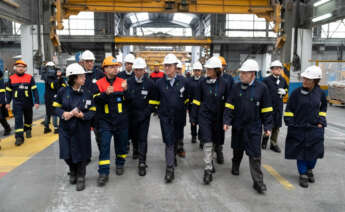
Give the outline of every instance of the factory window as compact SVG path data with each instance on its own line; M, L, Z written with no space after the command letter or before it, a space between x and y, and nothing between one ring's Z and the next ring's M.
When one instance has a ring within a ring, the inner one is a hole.
M139 22L147 21L149 18L149 17L148 13L144 12L145 13L134 13L129 16L130 19L132 24Z
M345 36L345 19L337 21L322 25L321 36L321 38L344 38Z
M74 15L69 17L69 19L64 19L63 21L64 29L56 32L60 35L94 35L94 13L92 12L81 12L77 15Z
M276 37L276 35L273 31L272 29L273 25L272 23L267 23L265 19L264 18L260 18L255 15L241 14L227 14L226 17L226 36L233 37L267 37L265 36L272 37Z

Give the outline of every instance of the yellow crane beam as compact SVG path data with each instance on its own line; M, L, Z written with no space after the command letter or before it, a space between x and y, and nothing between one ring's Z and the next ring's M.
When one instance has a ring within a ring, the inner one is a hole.
M115 44L124 45L179 45L196 46L194 45L201 46L206 46L211 44L212 42L211 38L204 38L184 37L148 37L128 36L123 36L119 37L115 37Z

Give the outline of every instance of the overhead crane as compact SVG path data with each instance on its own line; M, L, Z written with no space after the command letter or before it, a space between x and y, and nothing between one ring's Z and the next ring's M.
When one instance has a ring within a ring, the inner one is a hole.
M55 30L63 30L63 19L67 19L71 15L76 15L82 11L127 13L132 12L173 13L175 12L196 13L208 13L225 14L229 13L236 14L254 14L267 20L275 23L274 30L277 34L280 30L281 16L281 5L272 0L55 0L56 9L52 19L53 25L50 36L55 46L61 45ZM159 41L164 41L160 44L195 45L208 45L212 43L210 38L203 39L189 38L182 38L178 41L179 38L164 38L166 39L159 38L159 40L152 38L126 37L115 37L115 43L138 44L155 44Z

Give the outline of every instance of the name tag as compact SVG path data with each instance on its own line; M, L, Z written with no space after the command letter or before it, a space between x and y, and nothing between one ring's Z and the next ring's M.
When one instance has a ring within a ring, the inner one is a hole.
M148 95L148 91L146 90L142 90L141 93L143 95Z
M94 79L93 78L92 83L96 83L97 81L98 80Z
M117 97L116 101L119 102L121 102L123 100L119 97Z
M260 106L260 102L256 102L256 106L260 107L258 106Z
M24 89L25 88L24 85L20 85L19 88L20 89Z
M91 100L86 100L86 105L91 105Z

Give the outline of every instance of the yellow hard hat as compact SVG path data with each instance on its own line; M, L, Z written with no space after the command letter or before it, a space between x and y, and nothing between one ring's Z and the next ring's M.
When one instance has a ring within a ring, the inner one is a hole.
M113 66L118 65L119 67L120 63L112 56L109 56L105 58L102 64L102 68L104 68L106 66Z
M220 56L219 55L220 62L221 60L222 65L227 65L227 63L224 57Z
M15 66L20 64L25 66L26 68L27 66L27 64L22 60L18 60L14 63L14 67Z

